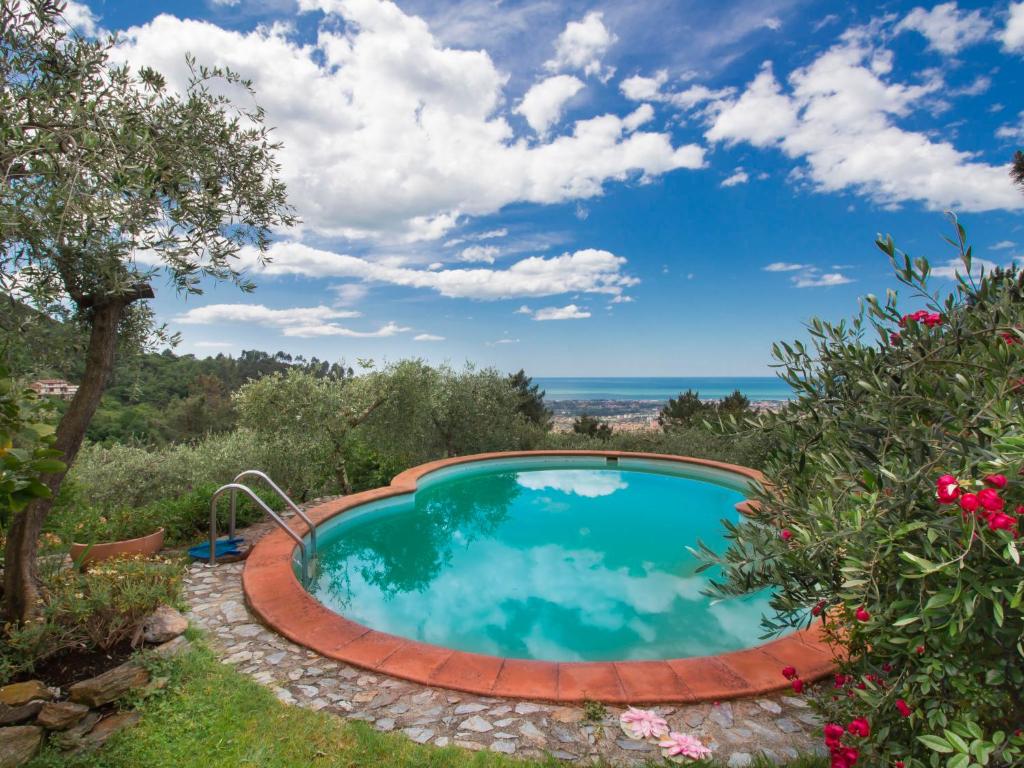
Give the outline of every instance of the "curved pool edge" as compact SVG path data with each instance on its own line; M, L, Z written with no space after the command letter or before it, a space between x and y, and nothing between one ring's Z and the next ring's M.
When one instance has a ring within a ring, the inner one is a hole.
M762 695L789 689L789 683L781 674L782 667L795 666L806 683L820 679L835 672L834 654L817 625L748 649L712 656L650 661L594 662L554 662L495 657L448 649L370 629L328 609L303 588L291 567L296 543L277 528L255 544L242 573L245 601L262 623L288 639L332 660L425 685L487 696L575 703L592 700L616 704L665 703L696 703ZM415 492L420 478L439 469L459 464L497 459L555 456L635 458L696 465L738 474L761 484L762 473L749 468L715 461L662 454L613 451L570 451L566 450L487 453L443 459L414 467L397 475L389 485L327 502L306 511L315 526L365 503ZM305 524L293 519L296 532L306 533Z

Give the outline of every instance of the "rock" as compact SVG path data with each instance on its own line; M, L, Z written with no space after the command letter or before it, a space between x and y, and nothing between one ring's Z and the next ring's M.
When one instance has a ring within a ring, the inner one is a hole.
M734 721L732 707L727 701L713 707L709 716L710 719L724 728L731 728Z
M124 712L115 714L105 718L97 723L93 729L82 738L79 748L86 749L96 748L104 744L110 737L119 732L135 725L140 721L141 717L137 712Z
M731 755L727 764L728 768L745 768L753 763L753 757L748 753L742 752L736 752Z
M467 740L461 740L457 739L453 742L456 746L473 751L480 751L486 749L485 745L478 742Z
M633 751L650 751L654 749L654 746L644 741L625 739L619 739L615 742L622 750Z
M190 642L182 635L160 645L153 649L155 653L164 658L173 658L191 647Z
M147 643L158 644L167 642L183 634L188 629L188 620L180 613L172 607L165 605L161 605L143 622L143 638Z
M555 710L551 713L551 718L556 721L562 723L574 723L583 721L584 714L582 710L569 707L562 707Z
M403 729L403 733L414 742L421 744L425 743L433 737L434 731L427 728L413 727Z
M91 707L97 707L119 699L131 690L145 686L150 681L149 673L139 663L127 662L100 675L72 685L69 690L69 697L73 702L85 704Z
M391 718L381 718L375 722L375 727L381 731L393 731L396 725L395 720Z
M776 722L776 724L781 731L788 734L801 732L802 728L795 722L788 718L779 718Z
M11 684L0 688L0 702L14 708L28 703L34 700L50 700L54 698L53 692L42 682L37 680L29 681Z
M439 737L434 742L437 747L446 747L449 745L450 741L449 737Z
M15 768L22 765L32 759L39 752L43 739L43 730L40 726L29 725L0 728L0 768Z
M487 706L475 703L470 704L463 704L456 707L454 711L454 715L459 715L474 714L486 710Z
M15 707L12 707L5 704L0 704L0 726L13 725L26 722L36 716L43 706L44 702L40 701L32 701Z
M541 706L527 702L522 702L515 705L515 712L518 714L525 715L534 714L543 711L545 708Z
M579 759L578 755L562 750L557 750L550 752L551 756L559 760L566 761L574 761Z
M519 733L529 741L539 746L543 746L546 742L546 738L543 733L532 723L528 721L522 724L519 728Z
M514 754L518 744L513 740L502 740L493 742L490 746L490 750L494 752L506 754Z
M761 699L757 701L758 706L762 709L773 714L781 714L782 708L779 704L773 701L765 699Z
M75 725L83 719L89 711L89 706L68 701L66 702L47 702L42 708L35 723L49 730L64 730Z
M489 722L478 715L474 715L461 723L458 729L479 733L485 733L493 730L493 725Z

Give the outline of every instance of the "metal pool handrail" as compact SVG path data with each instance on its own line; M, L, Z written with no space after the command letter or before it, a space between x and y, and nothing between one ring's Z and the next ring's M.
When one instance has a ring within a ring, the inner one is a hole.
M212 495L210 505L211 512L210 523L210 551L209 564L216 565L217 518L217 500L224 493L228 491L245 493L273 519L275 523L285 531L288 536L294 540L300 549L301 559L302 580L304 584L308 582L310 577L307 550L304 540L273 510L248 487L239 483L229 483L217 489Z
M292 510L307 525L310 540L309 553L311 558L316 558L317 554L316 527L311 520L283 491L267 474L259 470L252 469L241 472L234 478L233 483L240 483L241 479L248 476L253 476L262 479ZM232 491L230 499L231 509L229 524L229 538L234 536L236 514L236 492Z

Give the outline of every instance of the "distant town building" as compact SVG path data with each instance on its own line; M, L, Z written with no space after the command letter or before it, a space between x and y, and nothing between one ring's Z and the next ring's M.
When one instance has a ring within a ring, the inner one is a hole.
M42 396L58 397L62 399L69 400L73 397L78 390L78 385L73 384L61 379L42 379L31 383L29 387Z

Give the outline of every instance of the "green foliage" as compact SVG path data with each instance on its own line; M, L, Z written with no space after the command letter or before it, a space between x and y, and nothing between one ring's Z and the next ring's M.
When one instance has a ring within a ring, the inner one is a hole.
M75 543L89 544L133 538L147 535L160 528L164 528L166 545L180 546L200 541L209 536L210 500L218 485L205 484L176 496L155 500L137 507L119 506L106 510L90 505L84 501L82 491L72 482L66 482L47 521L47 530L57 536L65 547ZM240 527L261 520L265 513L247 497L239 494L236 504L236 524ZM280 510L284 503L272 492L254 483L254 491L271 509ZM229 504L225 497L218 503L218 531L226 531L229 521Z
M127 558L99 563L84 572L67 568L48 579L42 609L36 620L19 626L12 624L4 625L4 643L0 643L0 685L17 674L31 670L35 664L59 652L71 649L90 649L107 650L126 642L139 643L142 623L160 604L176 605L180 599L183 570L180 562L164 559Z
M658 417L658 423L666 432L675 429L691 427L698 424L710 407L700 399L698 392L688 389L676 398L670 398L667 404L661 410Z
M750 410L750 400L737 389L725 397L717 404L716 409L720 415L741 415Z
M610 425L588 414L583 413L574 420L572 427L573 433L590 438L596 438L602 441L607 441L612 437L613 431Z
M533 384L531 377L527 376L525 370L521 369L517 372L509 375L509 382L519 398L518 411L528 420L546 431L550 429L552 420L552 413L545 403L545 393L537 384Z
M758 517L727 528L731 546L722 557L704 554L725 571L716 593L729 595L774 585L774 616L765 623L770 633L822 619L826 632L849 652L839 658L843 679L839 692L825 685L813 698L825 720L843 726L860 715L871 723L868 738L844 734L842 743L860 750L862 765L891 765L901 759L908 768L1021 765L1024 760L1024 737L1014 734L1024 719L1024 585L1019 528L1024 524L1024 420L1019 393L1024 372L1024 275L1015 269L978 276L961 227L956 227L963 272L948 295L929 292L929 262L904 255L887 237L877 243L892 261L897 279L920 314L903 315L893 290L883 302L869 295L859 315L849 322L810 322L811 345L779 343L774 354L797 398L784 412L756 417L751 426L772 438ZM948 474L957 480L941 482L967 498L963 507L937 499L937 479ZM991 506L974 510L977 493Z
M60 453L52 448L53 440L52 411L47 402L40 399L32 390L20 388L8 375L7 370L0 365L0 533L6 528L13 515L21 511L33 499L50 497L50 489L38 479L45 473L62 470L65 466L58 458Z

